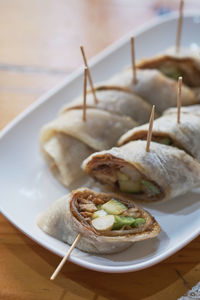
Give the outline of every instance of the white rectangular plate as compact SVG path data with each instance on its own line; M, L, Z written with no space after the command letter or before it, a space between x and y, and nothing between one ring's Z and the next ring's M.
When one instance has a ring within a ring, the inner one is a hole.
M82 87L82 70L78 70L57 88L51 91L3 130L0 141L0 166L1 212L17 227L31 238L51 251L61 256L65 254L69 246L43 233L36 225L36 216L43 211L56 199L68 191L55 180L48 170L40 154L38 142L38 137L41 126L54 118L57 112L67 102L72 101L75 96L81 93ZM126 272L139 270L155 264L170 256L192 240L199 234L200 222L200 190L197 190L163 204L145 206L157 219L163 230L158 238L136 243L126 251L113 255L97 256L74 250L70 258L71 261L89 269L106 272ZM152 23L135 33L137 58L149 56L174 44L177 17L173 15ZM93 78L97 81L103 81L130 63L129 35L107 49L91 61ZM182 45L191 46L200 45L200 16L189 15L184 18Z

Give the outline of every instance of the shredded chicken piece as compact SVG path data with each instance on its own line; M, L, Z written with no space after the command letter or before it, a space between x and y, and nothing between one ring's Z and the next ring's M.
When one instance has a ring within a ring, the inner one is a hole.
M114 170L107 168L100 168L100 173L98 168L96 171L97 175L98 175L98 179L103 182L107 182L114 183L117 181L117 178L115 170ZM94 173L95 175L95 170Z
M88 200L92 201L93 199L93 195L89 195L87 198L87 200Z
M91 219L92 218L89 217L85 218L85 221L89 223L90 225L91 221Z
M123 212L122 215L124 216L136 218L140 217L140 213L138 209L136 208L129 208L129 209Z
M80 213L84 218L88 218L89 216L89 219L92 215L92 212L88 212L87 211L83 212L80 212Z
M91 212L91 213L96 211L97 209L96 205L93 203L89 203L85 204L79 204L80 211L84 211Z
M101 199L96 197L96 198L93 199L93 201L96 205L103 204L104 204L104 200Z
M91 204L92 202L92 201L88 199L87 199L82 198L78 199L78 202L82 204Z

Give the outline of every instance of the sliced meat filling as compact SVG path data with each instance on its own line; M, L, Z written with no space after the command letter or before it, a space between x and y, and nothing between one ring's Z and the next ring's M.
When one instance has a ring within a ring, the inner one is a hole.
M75 193L70 203L70 207L73 215L76 218L90 230L98 235L111 236L115 236L136 234L142 232L147 231L151 229L155 221L151 215L144 210L136 206L134 203L127 200L116 198L115 196L106 194L96 194L86 190Z
M91 165L88 169L90 170L90 175L97 180L105 185L109 186L112 190L116 192L120 191L121 193L131 195L131 198L146 201L148 200L155 201L161 200L164 196L163 189L154 182L147 178L141 173L137 167L132 165L121 159L119 159L109 154L102 157L96 157L91 161Z

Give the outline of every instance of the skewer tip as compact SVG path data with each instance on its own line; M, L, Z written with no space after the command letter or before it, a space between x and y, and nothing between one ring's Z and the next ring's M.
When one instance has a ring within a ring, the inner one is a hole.
M176 39L176 53L178 53L180 49L180 44L181 36L182 28L183 16L183 12L184 0L180 0L179 7L179 15L177 28Z
M134 38L132 35L130 39L131 43L131 55L132 63L133 79L133 83L136 84L137 82L136 66L135 61L135 45Z
M88 69L87 71L87 75L90 85L90 87L92 91L94 99L94 103L97 104L98 102L96 95L96 93L93 82L90 71L87 60L84 49L85 48L81 45L80 47L84 63L85 67L89 68Z
M181 97L182 81L182 76L180 76L179 78L178 76L178 81L177 96L177 123L180 124L181 110L182 100L181 102Z
M150 150L150 146L152 135L153 124L154 120L155 106L154 104L152 107L152 109L151 114L149 122L149 127L147 137L146 148L146 152L149 152Z
M83 86L83 113L82 118L83 122L86 122L86 104L87 88L87 79L88 73L88 69L85 65L84 70L84 78L83 83L84 81Z

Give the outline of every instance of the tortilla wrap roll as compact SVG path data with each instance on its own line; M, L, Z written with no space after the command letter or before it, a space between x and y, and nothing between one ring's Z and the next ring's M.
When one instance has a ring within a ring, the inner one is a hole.
M85 188L75 190L56 201L43 213L38 217L37 222L38 226L46 233L54 237L71 245L80 232L81 238L76 247L81 250L86 252L98 254L107 254L119 252L129 247L135 242L152 238L157 236L161 229L155 219L146 211L140 208L130 201L122 199L118 196L95 192Z
M100 86L96 88L96 96L98 100L97 104L94 103L94 99L93 94L89 91L87 94L87 107L92 108L102 109L115 114L123 115L128 116L132 118L137 122L141 124L148 122L148 119L151 112L152 106L142 98L132 93L117 87ZM83 97L81 96L70 103L63 108L61 112L65 112L72 109L79 108L79 109L83 107Z
M146 152L146 141L139 140L130 142L120 147L115 147L109 150L95 153L88 157L83 163L82 167L87 174L104 185L108 188L115 192L119 192L124 195L128 195L129 199L138 200L146 202L152 202L165 201L185 193L193 188L200 186L200 165L197 160L193 159L190 155L179 149L165 145L153 142L151 142L150 148L150 152Z
M85 123L82 119L82 109L75 109L66 112L60 115L53 121L47 124L41 129L40 138L40 146L44 157L49 166L50 169L57 179L63 184L67 186L77 179L82 177L84 174L81 169L81 163L85 158L95 151L99 151L104 149L108 149L116 144L120 136L132 127L136 126L137 123L129 117L117 115L101 110L93 109L87 109L87 119Z
M190 49L185 48L181 48L179 52L177 53L174 48L169 48L166 52L156 55L155 57L141 60L137 65L138 68L143 69L155 69L159 70L168 77L177 80L179 76L183 76L183 81L187 86L195 88L196 87L200 87L200 66L199 49L194 51Z
M190 113L200 116L200 105L193 105L189 106L181 107L181 115L185 113ZM177 108L175 107L171 107L173 108L168 108L168 109L164 111L163 115L174 113L177 113Z
M181 119L180 123L177 123L177 108L172 109L166 113L161 117L154 121L151 140L155 142L160 143L179 148L183 150L194 157L200 162L200 115L188 112L181 112ZM149 123L133 128L126 133L119 139L118 144L120 146L127 143L131 141L140 140L146 140L149 128Z
M177 82L167 77L157 70L147 69L143 70L137 69L137 82L135 85L133 81L132 69L129 68L111 78L107 85L121 87L133 93L135 93L144 99L149 103L155 106L158 113L161 113L168 108L176 106L177 100ZM182 84L182 105L185 106L199 103L193 90Z

